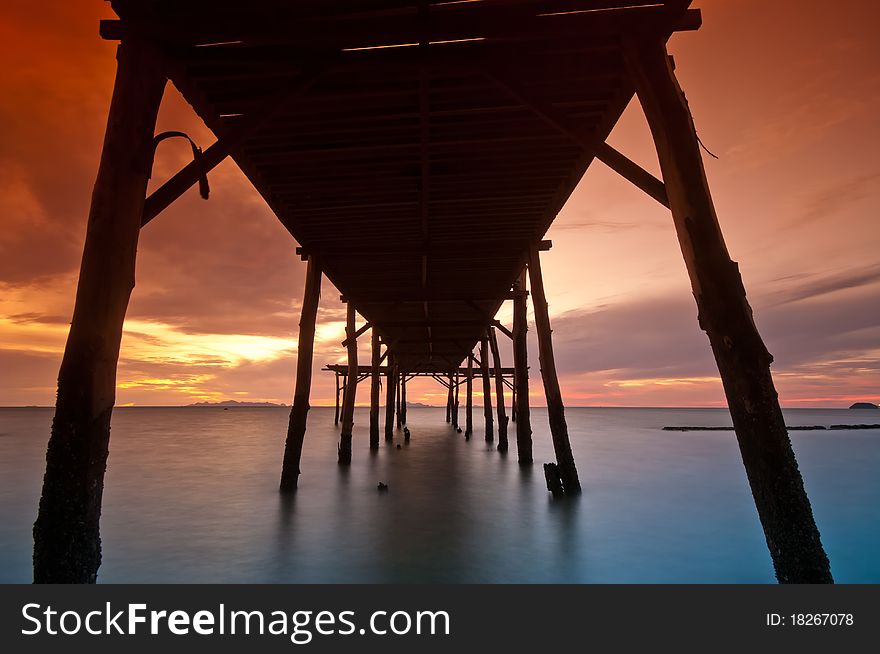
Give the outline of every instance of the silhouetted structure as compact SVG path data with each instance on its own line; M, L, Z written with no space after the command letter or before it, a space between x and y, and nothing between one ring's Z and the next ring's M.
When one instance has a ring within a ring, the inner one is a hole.
M122 323L132 289L138 231L198 181L207 194L206 173L230 155L298 242L309 265L300 334L300 360L282 473L282 490L295 488L308 408L311 348L322 272L340 289L348 306L339 463L346 466L352 459L353 411L358 380L371 376L370 447L378 447L378 377L386 376L385 440L393 440L394 405L401 404L397 419L405 422L405 379L429 374L445 385L466 383L466 437L472 434L473 348L482 341L480 362L487 408L491 401L487 340L493 326L513 339L518 461L531 463L524 271L528 272L556 462L548 467L548 483L556 495L580 491L556 371L539 253L550 245L540 240L590 164L597 158L671 210L698 306L723 381L748 477L780 582L829 582L832 578L782 418L769 367L772 360L757 333L736 264L729 258L711 201L692 120L664 45L673 31L698 29L701 19L688 0L483 0L475 3L380 0L222 1L112 0L118 20L101 21L101 35L120 42L116 83L91 211L74 314L62 368L39 515L35 527L35 581L93 582L100 562L99 516ZM169 78L219 139L146 199L153 152L156 113ZM635 92L639 95L657 147L664 181L660 181L604 142ZM374 333L371 366L359 367L355 340L371 328ZM515 302L512 332L493 318L505 300ZM487 438L493 412L486 408ZM356 312L367 322L356 330Z

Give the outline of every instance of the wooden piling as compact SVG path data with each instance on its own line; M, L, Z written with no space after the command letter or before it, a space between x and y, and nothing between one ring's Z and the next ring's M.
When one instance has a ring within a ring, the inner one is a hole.
M757 330L737 264L729 256L714 208L689 107L677 81L664 42L650 39L628 44L627 59L635 86L654 138L675 226L698 308L700 325L707 334L722 380L744 464L778 579L782 583L832 583L831 571L790 442L770 370L772 359Z
M406 385L407 381L405 373L401 373L401 422L403 426L407 426L407 396Z
M543 285L538 246L530 248L528 269L535 316L536 331L538 338L541 371L547 405L548 415L558 470L565 494L579 493L581 489L571 447L565 418L563 401L557 375L551 337L551 328L547 301Z
M349 465L351 461L351 448L354 420L353 422L359 368L358 363L357 342L355 320L356 316L354 304L348 301L347 305L346 333L348 360L348 373L342 411L342 425L338 450L338 465Z
M527 298L525 270L514 285L513 336L515 406L514 411L516 426L518 461L522 464L532 463L533 459L532 448L532 432L530 422L528 364L527 343Z
M485 438L486 442L490 442L494 441L494 424L492 408L491 387L488 363L489 356L488 349L488 339L486 333L481 337L480 348L481 371L483 394L484 419L485 423Z
M402 415L401 408L402 386L402 376L399 365L395 365L395 382L397 387L396 400L396 426L399 431L402 427Z
M370 406L370 434L369 445L371 450L378 450L380 438L379 411L380 389L380 372L381 350L379 335L374 327L371 334L371 383Z
M396 382L394 371L395 369L395 359L393 354L389 353L387 358L386 375L386 394L385 417L385 442L393 442L395 398Z
M497 450L504 452L508 451L508 439L507 426L508 420L504 400L504 385L501 361L497 339L494 327L490 327L488 331L488 337L489 345L492 356L495 379L496 398L498 421L498 434L499 440Z
M34 582L39 583L95 583L102 555L99 525L112 410L115 402L116 372L124 318L135 281L135 259L153 153L153 138L157 114L166 82L165 74L147 46L135 40L123 41L117 52L117 70L100 163L92 197L72 321L59 373L56 409L46 456L46 469L34 531Z
M309 257L307 265L305 285L299 326L295 390L290 413L281 474L280 489L285 492L295 490L300 472L300 463L307 423L307 417L310 407L309 400L312 375L313 353L317 311L319 304L322 274L320 267L313 257Z
M339 374L337 371L335 374L336 391L335 402L335 414L334 425L338 426L339 422L340 414L340 393L341 391L339 378Z
M459 389L460 383L458 370L456 370L454 378L454 398L453 403L452 426L457 430L459 427Z
M469 438L473 431L473 356L469 352L467 363L466 388L466 409L465 414L466 420L465 437Z
M446 415L446 422L451 424L452 420L453 398L452 374L450 372L447 376L447 390Z

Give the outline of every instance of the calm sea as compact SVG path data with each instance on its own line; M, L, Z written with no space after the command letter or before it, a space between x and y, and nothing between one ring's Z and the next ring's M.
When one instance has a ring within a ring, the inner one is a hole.
M367 448L367 410L357 411L353 463L349 470L337 467L333 409L315 408L311 412L298 493L287 501L276 492L288 410L269 408L120 408L115 410L102 522L104 557L99 582L649 582L773 582L772 568L732 432L663 432L662 425L724 425L730 422L726 411L686 409L567 409L567 417L584 492L575 500L554 501L546 491L540 462L553 460L545 410L533 409L536 465L522 470L516 462L515 445L505 457L487 446L479 429L468 443L445 423L442 409L409 409L412 442L399 449L385 445L373 456ZM880 583L880 430L793 432L792 438L836 581ZM52 409L0 409L0 582L30 582L31 530L38 501ZM878 415L846 410L790 410L785 413L790 425L880 422ZM379 480L390 485L386 493L376 491Z

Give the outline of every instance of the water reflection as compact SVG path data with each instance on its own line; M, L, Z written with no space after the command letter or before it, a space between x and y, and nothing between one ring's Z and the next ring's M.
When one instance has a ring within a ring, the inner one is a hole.
M517 464L513 429L509 454L501 456L477 429L469 442L445 423L442 410L409 409L412 442L403 444L402 432L375 452L368 450L368 412L357 410L351 468L336 465L337 428L333 427L333 409L311 410L297 493L281 496L277 487L287 416L284 409L118 409L114 418L103 518L104 563L98 579L107 582L768 582L774 578L733 435L725 433L672 433L658 431L663 424L723 423L728 418L720 411L568 410L568 421L584 492L579 498L553 499L546 490L540 464L553 459L545 412L533 410L535 464L523 467ZM880 498L878 435L866 432L802 432L794 435L797 454L837 580L880 582L880 537L872 514ZM30 581L30 528L35 516L51 410L2 410L0 420L0 581ZM788 419L808 424L846 422L835 412L793 412Z

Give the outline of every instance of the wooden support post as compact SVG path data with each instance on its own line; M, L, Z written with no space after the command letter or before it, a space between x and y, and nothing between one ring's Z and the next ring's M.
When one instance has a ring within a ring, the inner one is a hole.
M773 360L757 331L737 264L731 260L723 238L709 190L695 129L686 99L677 82L665 45L660 39L628 44L627 60L655 142L678 238L697 304L700 326L706 331L720 373L742 457L778 579L782 583L832 583L832 575L787 432L769 367Z
M508 420L504 400L504 384L500 354L494 327L490 327L488 331L488 339L492 357L495 376L495 383L498 423L498 431L499 441L497 449L503 452L508 451L508 439L507 426Z
M135 259L142 214L153 157L153 133L167 78L146 45L134 40L121 43L117 53L118 66L98 173L92 196L73 317L59 373L56 409L46 456L46 467L37 520L34 526L34 581L38 583L95 583L101 559L99 525L112 410L115 402L116 372L124 318L135 281Z
M386 386L385 427L385 442L393 442L395 395L396 386L395 371L396 367L394 354L389 354L387 358Z
M531 247L528 268L535 315L536 330L538 338L540 362L552 439L557 460L557 465L563 491L568 494L580 493L581 488L572 452L565 418L563 401L557 375L551 337L551 328L539 257L538 247Z
M282 467L280 490L287 492L296 489L300 471L299 467L306 429L312 373L313 355L317 311L319 303L322 273L320 267L313 258L308 258L305 286L299 326L295 390L290 414Z
M340 416L340 394L341 390L339 378L339 373L335 372L336 391L335 414L334 425L338 425Z
M446 422L451 424L452 420L453 398L454 392L452 382L452 375L451 373L447 376L448 384L447 388L448 390L447 394L446 413Z
M401 374L401 422L403 426L407 426L407 408L406 385L407 380L406 378L406 374Z
M513 318L513 338L515 404L514 411L516 427L518 458L519 463L526 464L532 463L533 459L532 448L532 432L530 422L529 388L527 344L527 297L525 271L522 272L514 287Z
M377 450L379 447L380 436L379 415L380 383L380 375L379 371L381 358L379 333L374 328L371 335L371 346L372 350L371 365L370 425L370 450Z
M511 421L516 424L517 400L516 385L514 382L511 386Z
M452 425L457 431L459 427L459 389L460 383L458 370L456 370L454 378L454 397L453 404Z
M473 358L470 353L468 356L466 383L466 408L465 415L466 419L465 438L469 439L473 431Z
M401 398L402 394L402 377L399 363L395 367L395 383L397 387L396 400L396 426L399 431L402 427Z
M488 363L489 359L488 350L488 336L483 334L480 344L480 358L483 394L483 400L485 427L485 438L486 442L490 442L494 441L494 422L492 408L491 387Z
M354 419L354 411L359 367L358 360L355 320L355 308L353 302L348 302L347 307L346 334L347 338L348 366L348 373L342 411L342 425L338 450L338 464L348 466L351 462L351 448Z

